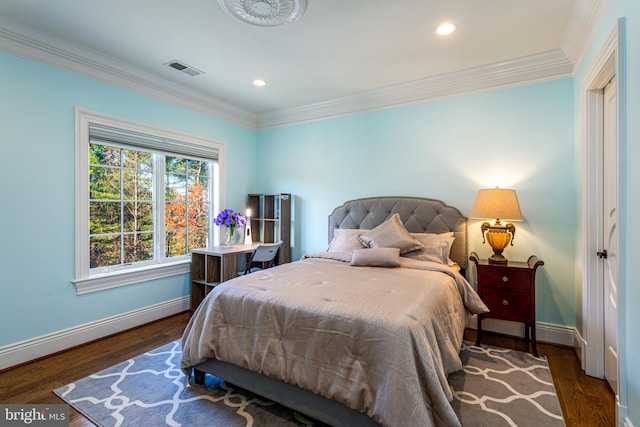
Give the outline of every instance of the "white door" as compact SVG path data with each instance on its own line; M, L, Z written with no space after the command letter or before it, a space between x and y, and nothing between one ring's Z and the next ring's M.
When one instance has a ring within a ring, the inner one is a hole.
M617 384L618 372L618 355L617 351L618 331L617 289L618 283L617 273L618 268L617 185L617 111L616 104L617 94L615 76L604 90L604 106L603 189L603 233L604 253L599 254L603 261L604 308L605 369L605 376L615 394L618 394Z

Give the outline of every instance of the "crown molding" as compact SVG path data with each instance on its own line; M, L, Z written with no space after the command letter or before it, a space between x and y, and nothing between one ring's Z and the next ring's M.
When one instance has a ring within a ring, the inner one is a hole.
M54 39L47 35L9 23L0 19L0 50L53 67L115 86L149 97L243 126L255 129L257 125L257 115L254 113L185 88L172 82L152 75L128 64L123 64L121 60L105 54L82 49L58 39Z
M574 64L579 64L588 47L590 42L598 27L604 15L611 4L611 0L581 0L575 2L564 37L563 44L563 49L570 61Z
M285 109L258 114L258 127L262 129L371 111L462 95L571 76L573 71L573 65L560 48L551 51L465 70L356 94L298 108Z
M524 57L364 92L304 106L271 111L258 114L188 89L121 62L115 57L83 49L59 39L54 39L47 35L0 20L0 49L9 53L80 75L211 116L218 119L254 129L262 129L365 112L440 99L569 76L573 73L573 65L562 50L558 49Z

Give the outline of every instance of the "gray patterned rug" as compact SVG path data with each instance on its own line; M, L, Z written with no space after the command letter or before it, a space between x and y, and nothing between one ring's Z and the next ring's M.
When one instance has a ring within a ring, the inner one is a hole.
M487 426L498 427L502 426L537 427L565 426L562 413L546 358L537 358L528 353L483 345L478 347L464 341L461 352L463 370L450 374L448 380L454 395L452 405L463 426Z
M319 422L245 391L226 384L209 375L203 386L184 387L184 376L179 367L181 352L180 342L176 341L55 390L56 394L100 427L115 426L150 427L163 426L283 426L323 426ZM486 346L478 347L465 343L461 353L465 370L449 375L449 381L455 397L452 404L463 426L564 426L562 415L546 360L525 353Z

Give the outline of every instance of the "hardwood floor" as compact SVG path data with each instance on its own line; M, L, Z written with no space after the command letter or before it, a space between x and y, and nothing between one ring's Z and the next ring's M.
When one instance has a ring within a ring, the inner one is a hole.
M65 403L51 391L52 390L150 350L180 338L191 314L190 312L185 312L126 331L25 364L0 372L0 403ZM72 408L70 408L70 427L95 426Z
M184 312L62 352L0 372L0 403L63 403L52 390L172 341L180 338L190 316L190 312ZM591 426L606 427L615 425L615 415L614 396L605 381L589 377L581 371L578 360L572 349L538 342L539 354L548 358L555 384L566 421L567 427L580 426ZM526 351L524 341L483 332L483 343L509 348ZM95 425L71 408L70 413L70 427L89 427ZM471 341L475 340L475 331L467 331L465 338Z

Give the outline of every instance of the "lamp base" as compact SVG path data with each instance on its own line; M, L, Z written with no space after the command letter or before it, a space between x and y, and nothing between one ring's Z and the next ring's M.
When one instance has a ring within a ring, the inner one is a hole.
M245 226L245 233L244 244L252 244L253 242L252 234L250 225L248 221L250 220L247 220L247 222Z
M488 262L492 264L506 264L508 263L508 259L503 256L502 253L494 252L495 253L488 258Z
M496 220L496 222L493 226L486 222L482 224L483 239L485 236L494 253L488 260L489 263L494 264L507 264L508 260L502 255L503 250L510 244L515 233L515 226L510 223L504 225L500 223L500 220Z

